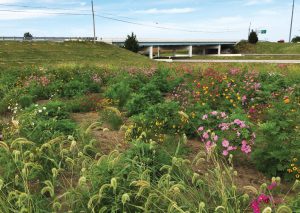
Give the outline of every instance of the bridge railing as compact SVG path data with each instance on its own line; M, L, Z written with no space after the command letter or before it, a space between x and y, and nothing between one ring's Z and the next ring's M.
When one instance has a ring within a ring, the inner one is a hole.
M94 39L94 37L34 37L30 38L18 37L7 37L0 36L0 41L93 41ZM97 38L96 39L97 41Z

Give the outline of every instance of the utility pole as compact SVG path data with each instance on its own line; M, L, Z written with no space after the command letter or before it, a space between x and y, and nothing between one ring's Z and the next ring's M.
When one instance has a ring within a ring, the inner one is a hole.
M294 12L295 0L293 0L292 13L291 20L290 31L289 38L289 42L291 42L292 32L293 24Z
M250 22L248 34L248 38L249 37L251 32L251 28L252 22Z
M96 43L96 33L95 24L95 20L94 7L93 0L91 0L92 9L93 23L93 29L94 39L94 43Z

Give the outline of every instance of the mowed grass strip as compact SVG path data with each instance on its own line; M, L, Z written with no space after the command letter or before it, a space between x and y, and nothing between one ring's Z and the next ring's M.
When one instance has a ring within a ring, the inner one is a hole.
M247 54L300 54L300 43L284 43L266 42L259 42L256 44L250 44L246 42L240 42L235 48L238 53Z
M0 66L12 66L29 65L33 64L38 65L44 65L56 63L75 63L79 65L96 65L100 64L111 65L119 67L128 66L149 66L154 62L145 57L112 45L100 42L95 44L88 42L4 42L4 41L0 43Z

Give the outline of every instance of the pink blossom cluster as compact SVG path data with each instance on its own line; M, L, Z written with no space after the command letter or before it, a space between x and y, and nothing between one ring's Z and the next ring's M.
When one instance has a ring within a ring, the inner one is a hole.
M246 140L243 140L242 143L241 151L245 153L246 154L247 154L251 153L252 149L251 151L251 146L249 145L248 144Z
M93 82L94 81L96 83L102 83L102 79L98 74L94 74L91 78Z
M224 149L222 154L225 156L228 156L231 151L237 150L237 147L235 146L230 146L230 142L228 140L224 139L222 143L222 146L226 149Z
M206 130L203 126L198 127L198 132L201 137L201 141L205 144L207 151L210 151L213 146L217 145L217 142L220 141L223 149L222 154L227 157L231 152L240 149L240 151L246 154L251 153L252 149L252 145L254 144L254 140L256 136L254 132L249 138L243 138L242 133L242 129L249 129L249 126L246 125L246 122L236 118L233 122L229 122L227 114L224 112L213 111L209 113L202 116L202 120L205 121L210 119L218 121L217 122L216 126L210 130ZM219 125L218 122L222 122Z
M24 84L25 86L29 86L32 82L35 82L40 84L45 87L46 86L50 83L50 80L45 76L40 76L42 77L36 76L30 76Z
M251 202L251 206L253 210L253 213L258 213L262 212L260 210L260 204L263 203L267 204L269 203L271 199L270 196L264 195L266 194L263 194L259 195L259 197Z
M235 119L233 123L237 125L241 128L246 128L247 127L244 121L238 120L240 119Z
M234 75L236 75L240 73L242 71L238 68L232 68L229 70L229 74Z

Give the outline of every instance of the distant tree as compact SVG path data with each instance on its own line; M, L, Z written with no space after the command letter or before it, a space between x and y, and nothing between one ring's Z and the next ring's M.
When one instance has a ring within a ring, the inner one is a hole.
M300 36L295 36L292 40L293 44L294 43L300 42Z
M130 35L128 35L124 45L125 49L129 50L133 52L137 53L139 49L139 46L138 41L135 34L133 33Z
M256 32L252 30L250 34L249 33L248 42L252 44L256 44L258 41L258 37Z
M30 32L26 32L25 34L24 32L24 40L32 40L33 37L31 33Z

